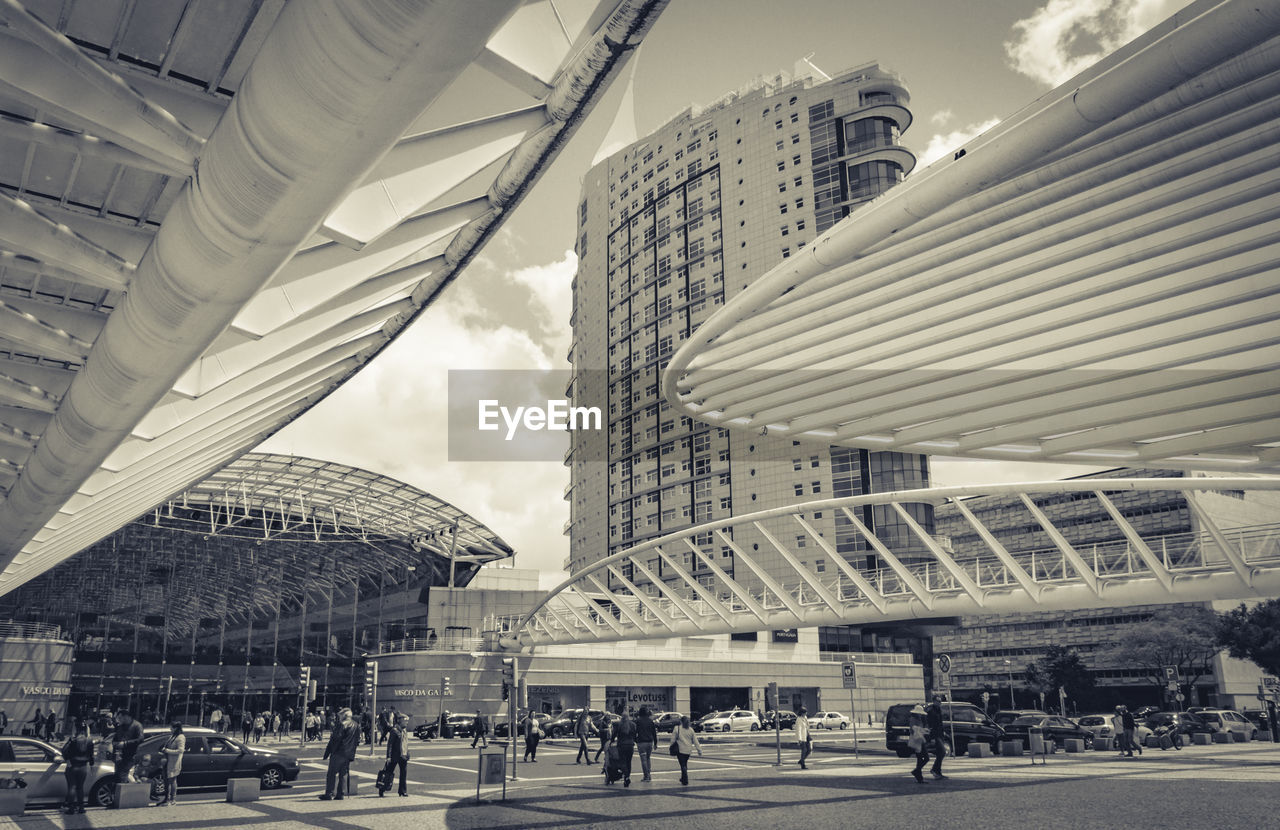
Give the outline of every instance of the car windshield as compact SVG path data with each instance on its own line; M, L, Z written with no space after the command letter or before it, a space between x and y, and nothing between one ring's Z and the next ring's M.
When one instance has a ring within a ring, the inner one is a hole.
M1092 726L1105 725L1106 722L1104 718L1100 716L1087 716L1079 719L1079 724L1083 726Z

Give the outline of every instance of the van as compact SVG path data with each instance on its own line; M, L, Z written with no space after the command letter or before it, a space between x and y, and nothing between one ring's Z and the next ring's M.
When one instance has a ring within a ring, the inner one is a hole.
M1004 737L1004 730L975 705L961 702L944 702L941 704L944 720L944 739L950 755L965 754L970 743L975 741L988 744L994 753L998 753L999 743ZM904 703L890 706L886 712L885 723L886 748L904 758L914 754L907 745L909 734L909 713L917 704L927 708L927 704ZM954 749L951 744L954 733Z

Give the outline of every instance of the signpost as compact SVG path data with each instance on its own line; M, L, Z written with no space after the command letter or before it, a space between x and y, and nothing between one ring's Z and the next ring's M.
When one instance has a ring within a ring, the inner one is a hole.
M516 698L515 685L518 672L517 659L513 657L502 658L503 683L508 705L509 726L508 733L511 743L511 754L512 780L516 780L517 776L516 707ZM505 780L504 782L504 800L505 798Z
M480 792L482 786L493 786L501 784L503 801L506 796L505 747L496 751L484 749L479 750L477 776L477 790L476 799L477 803L481 803Z
M777 756L777 760L776 765L780 767L782 763L781 759L780 728L781 716L778 683L775 681L769 683L767 696L772 700L772 709L774 713L775 733L775 741Z
M858 682L856 664L850 659L845 662L842 667L843 683L845 688L850 690L850 716L855 755L856 760L858 756L857 718L853 692L858 688Z
M951 686L950 676L952 665L952 660L948 654L943 653L937 656L934 661L935 677L935 686L944 696L948 703L948 716L947 721L952 724L950 728L952 753L954 754L955 748L953 711L951 711L949 690Z

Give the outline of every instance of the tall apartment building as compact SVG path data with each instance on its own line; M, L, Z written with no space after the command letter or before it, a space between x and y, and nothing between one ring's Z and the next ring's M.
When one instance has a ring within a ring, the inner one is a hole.
M898 140L911 121L908 91L897 76L873 64L849 70L826 82L781 76L732 94L703 109L689 108L661 128L592 168L584 178L578 216L578 273L573 284L573 376L566 394L577 405L607 406L607 429L576 432L565 462L571 467L568 569L573 572L644 541L706 521L826 497L928 485L926 456L836 448L729 432L676 414L659 394L660 375L677 347L724 302L831 226L902 179L916 159ZM876 563L845 518L819 511L811 517L819 533L836 540L837 551L859 565ZM894 548L909 555L915 542L893 511L869 507L863 520ZM733 550L708 535L697 540L736 579ZM739 531L734 544L756 551L765 568L773 567L769 547ZM931 527L931 507L916 507L916 520ZM815 549L814 570L835 568ZM710 584L713 577L704 569L693 571ZM624 574L644 587L644 574ZM844 633L846 650L861 648ZM650 569L662 575L656 555ZM689 564L690 553L672 550Z

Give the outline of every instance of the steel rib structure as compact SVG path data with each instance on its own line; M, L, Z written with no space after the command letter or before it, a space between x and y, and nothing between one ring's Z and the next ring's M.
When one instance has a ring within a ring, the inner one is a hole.
M754 283L708 320L674 356L663 377L664 396L684 412L714 424L835 445L993 459L1280 473L1280 4L1202 0L855 213Z
M1280 591L1280 524L1223 527L1200 502L1207 495L1233 490L1249 493L1280 492L1280 479L1262 477L1172 479L1087 479L1002 485L929 488L821 500L737 516L677 531L608 557L572 575L521 616L499 620L498 640L503 649L518 650L538 645L619 641L997 613L1046 611L1274 596ZM978 496L1015 496L1026 508L1036 530L1049 540L1048 547L1011 552L996 537L1002 529L985 525L964 502ZM1086 546L1069 540L1065 516L1060 527L1039 503L1072 494L1096 500L1109 517L1114 540ZM1191 533L1141 535L1126 515L1132 496L1181 495L1194 519ZM983 542L980 554L963 556L952 551L949 539L925 530L902 506L910 503L952 504ZM880 566L871 568L849 563L806 517L819 509L841 512L875 552ZM890 505L908 524L922 551L909 557L884 545L859 517L863 505ZM726 545L735 557L732 576L717 563L715 546ZM629 577L652 581L652 593L639 588ZM814 561L816 552L834 567L824 572ZM716 540L710 547L699 539L709 534ZM761 538L761 545L747 545L744 538ZM784 563L771 571L769 561Z
M631 54L665 4L664 0L478 0L464 3L247 0L158 4L0 0L0 489L0 593L10 590L238 456L311 406L372 358L458 274L526 193Z

